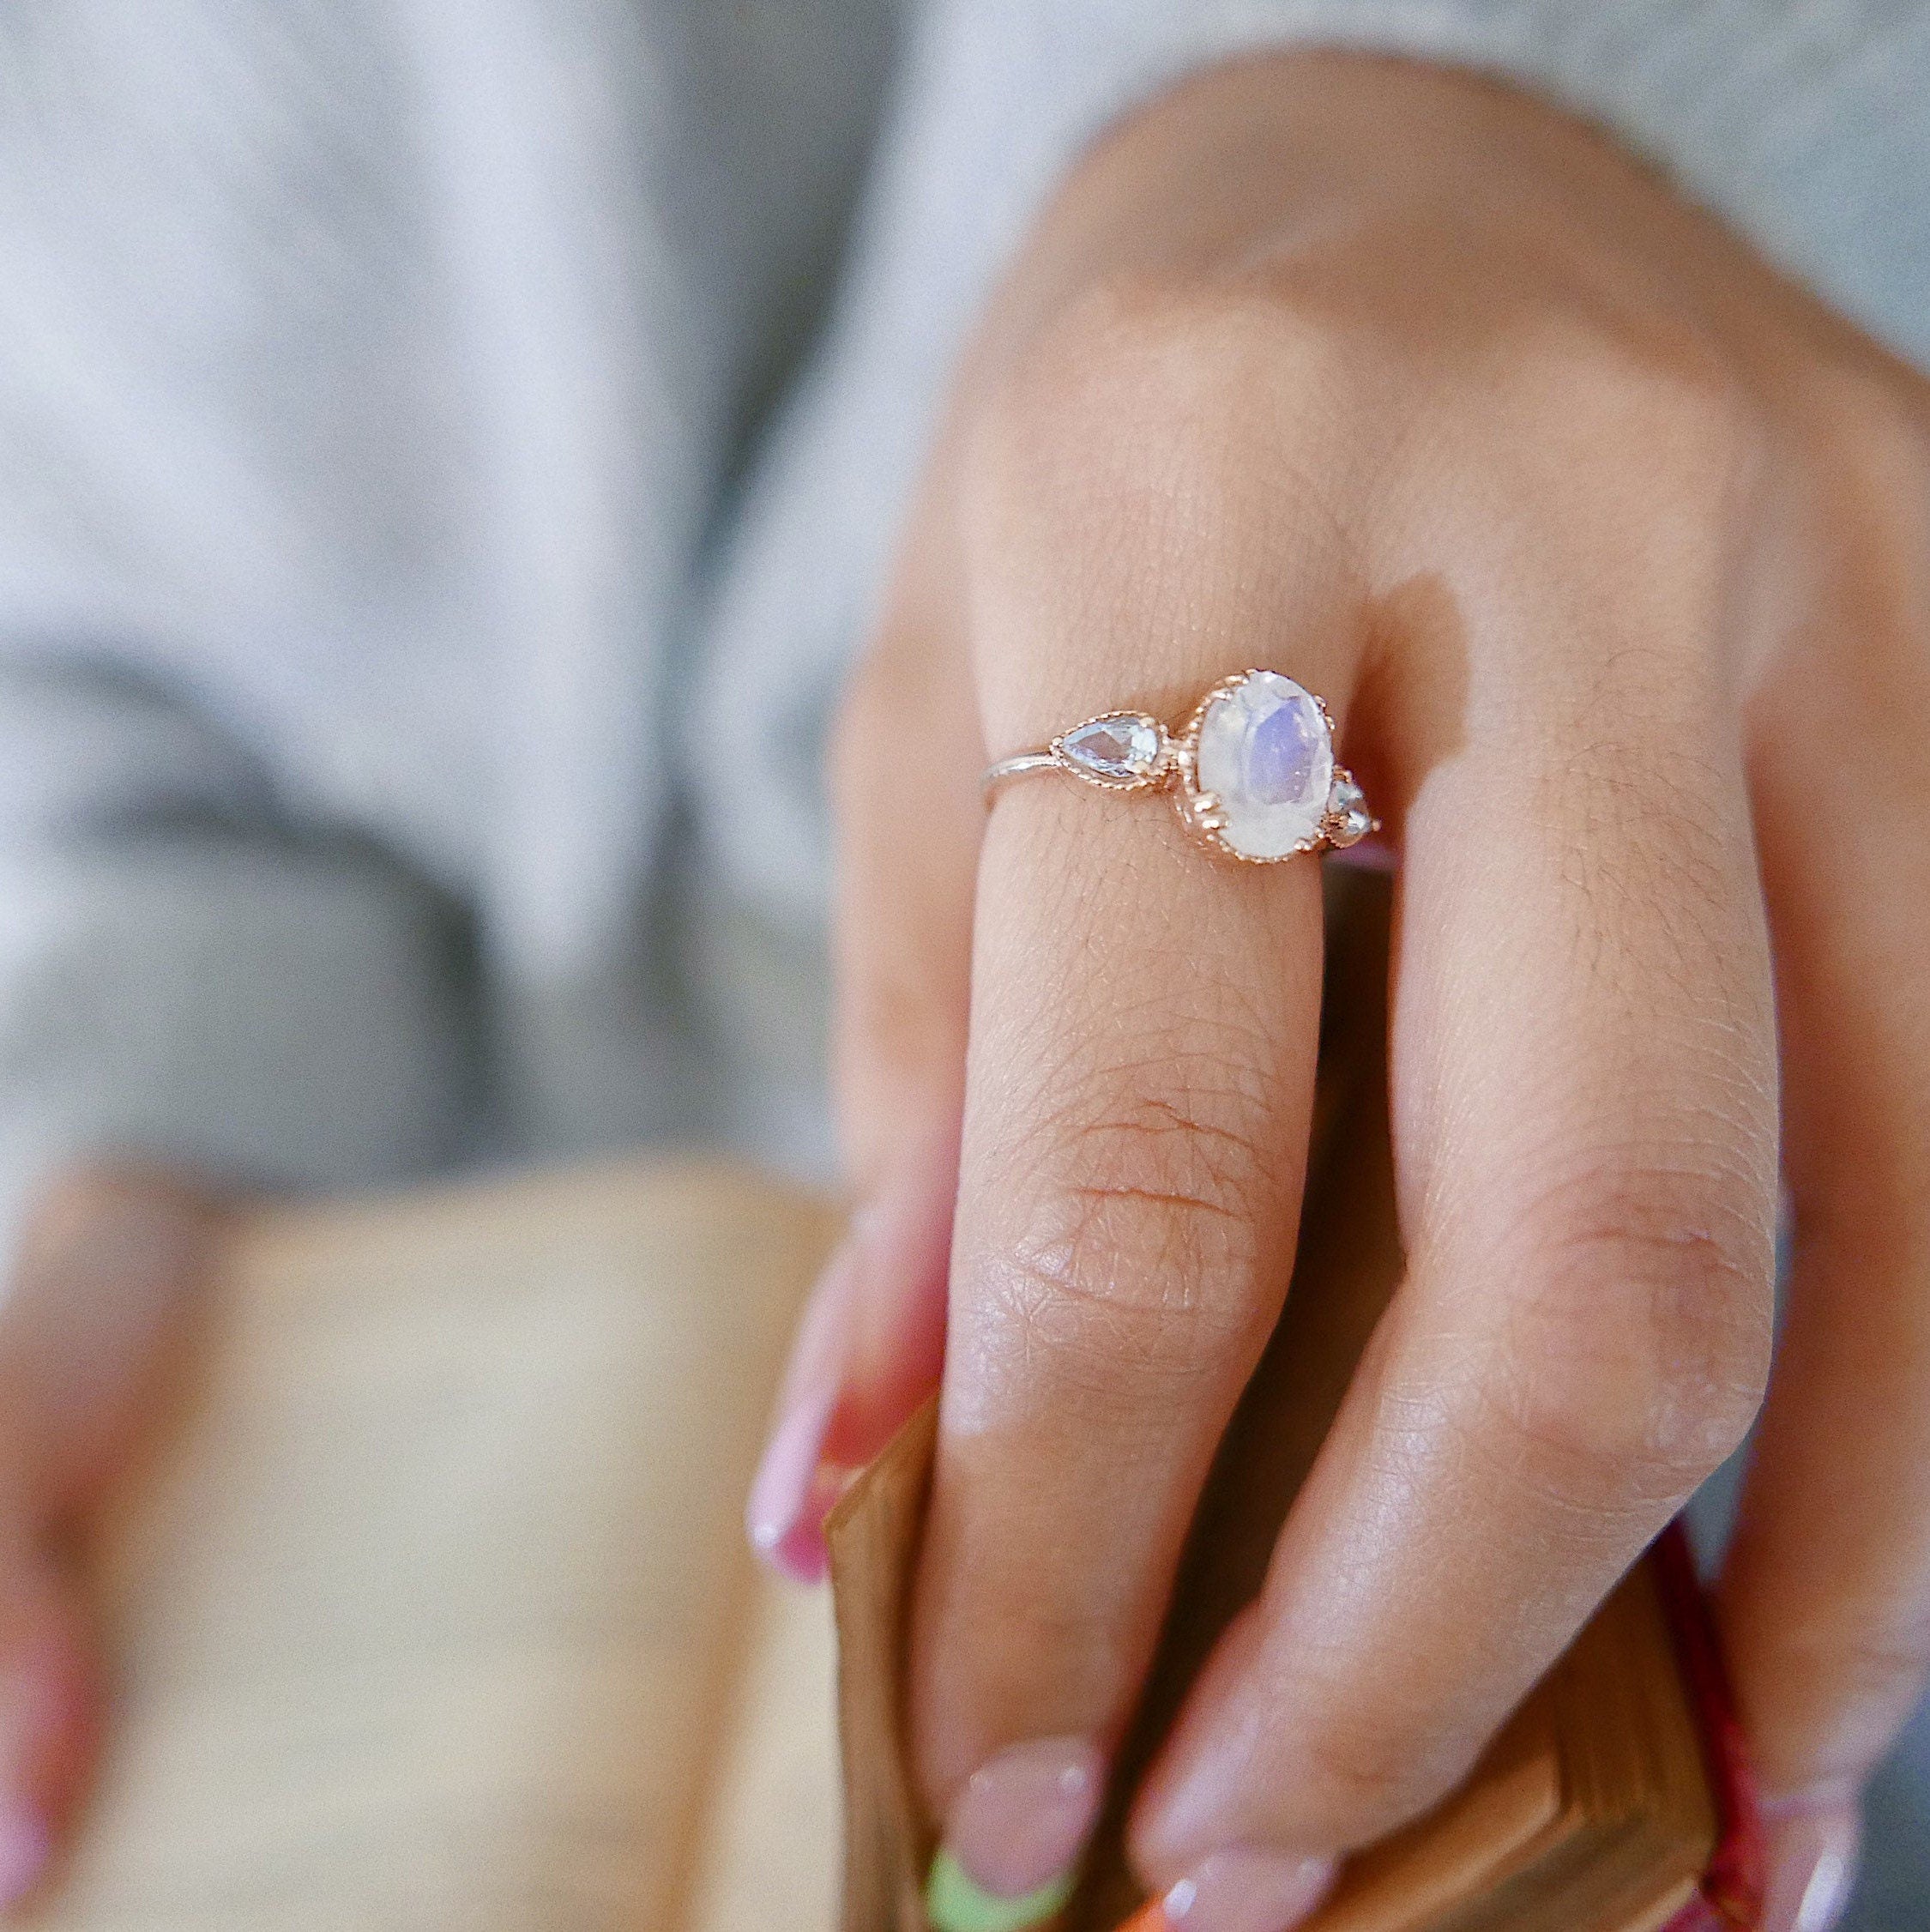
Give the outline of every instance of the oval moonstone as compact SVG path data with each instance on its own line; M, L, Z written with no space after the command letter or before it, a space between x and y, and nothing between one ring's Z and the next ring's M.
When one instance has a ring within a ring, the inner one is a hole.
M1314 841L1319 834L1333 781L1333 749L1328 724L1313 697L1292 679L1276 673L1257 670L1209 700L1200 724L1195 758L1197 789L1216 796L1225 821L1217 836L1231 851L1254 859L1278 859Z

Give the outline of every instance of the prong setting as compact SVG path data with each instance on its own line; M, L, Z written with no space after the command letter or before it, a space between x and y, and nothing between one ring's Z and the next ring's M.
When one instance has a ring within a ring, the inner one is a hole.
M987 796L1008 779L1041 771L1058 770L1098 789L1125 793L1171 790L1178 816L1189 833L1227 857L1249 864L1275 863L1302 854L1351 845L1380 828L1352 774L1333 757L1331 716L1324 701L1282 673L1255 669L1223 678L1207 691L1178 731L1170 731L1150 713L1125 710L1100 714L1054 737L1046 749L998 760L983 776Z
M1158 788L1167 781L1174 747L1161 721L1148 713L1124 711L1103 714L1086 721L1050 740L1049 755L1059 766L1081 781L1111 791L1132 792Z

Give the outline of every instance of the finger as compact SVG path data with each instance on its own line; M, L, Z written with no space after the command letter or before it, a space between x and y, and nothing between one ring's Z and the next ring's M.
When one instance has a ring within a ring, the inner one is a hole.
M1394 1013L1393 1120L1408 1274L1281 1539L1263 1594L1211 1659L1136 1809L1134 1855L1156 1885L1186 1884L1203 1863L1237 1847L1288 1859L1339 1852L1383 1833L1443 1794L1689 1491L1740 1438L1754 1410L1768 1351L1776 1114L1770 975L1739 752L1725 696L1694 673L1707 602L1634 591L1609 607L1611 630L1576 649L1573 602L1533 586L1604 581L1599 556L1559 553L1568 525L1541 526L1506 595L1475 615L1464 742L1428 772L1408 807ZM1636 554L1647 587L1677 589L1664 560Z
M93 1633L86 1629L69 1583L60 1575L22 1518L13 1517L0 1528L0 1911L14 1908L35 1891L48 1870L87 1785L98 1749L102 1692L93 1657Z
M1862 1832L1860 1808L1855 1799L1838 1795L1790 1804L1773 1802L1764 1807L1764 1821L1767 1870L1760 1932L1827 1932L1837 1924L1851 1897L1859 1868Z
M169 1361L190 1333L226 1209L211 1189L149 1165L116 1163L75 1168L57 1176L30 1206L0 1320L0 1391L37 1519L44 1525L87 1506L124 1462L165 1387Z
M826 1267L805 1310L746 1513L752 1544L788 1575L813 1581L824 1573L823 1519L850 1478L936 1389L943 1354L945 1289L965 1048L973 882L984 816L975 781L984 761L960 637L943 590L947 562L930 510L920 511L881 637L854 681L840 723L834 760L839 841L834 1064L847 1165L857 1202L848 1232Z
M1161 795L1112 797L1051 776L1007 787L996 798L980 858L966 1108L938 1462L915 1602L911 1693L914 1747L926 1797L945 1830L930 1896L935 1923L974 1923L989 1894L1006 1923L1045 1913L1077 1856L1161 1620L1181 1541L1218 1439L1280 1307L1291 1265L1306 1151L1319 992L1321 917L1318 864L1240 866L1201 851ZM1177 721L1215 679L1264 656L1344 709L1358 643L1342 613L1348 565L1326 521L1283 508L1277 454L1294 441L1266 405L1293 385L1239 379L1259 336L1234 327L1197 359L1139 316L1051 395L1039 416L1002 423L979 516L974 614L987 737L1000 753L1038 745L1083 717L1131 704Z
M985 817L977 780L986 759L956 594L956 558L934 500L943 486L943 453L938 474L917 510L881 634L853 681L839 721L832 757L839 847L834 937L836 966L834 1071L848 1167L859 1199L875 1194L904 1144L908 1131L936 1118L956 1123L962 1096L967 1027L974 883Z
M1930 949L1930 796L1914 722L1930 704L1921 637L1885 612L1861 612L1843 661L1875 667L1887 655L1889 673L1846 680L1831 724L1870 763L1849 772L1804 721L1798 685L1776 697L1790 710L1766 721L1758 808L1776 928L1788 1101L1787 1174L1794 1206L1788 1306L1776 1373L1717 1601L1752 1756L1775 1808L1795 1818L1842 1810L1855 1796L1921 1695L1930 1669L1930 990L1921 968ZM1838 787L1839 808L1819 815L1802 786L1822 781ZM1884 653L1885 636L1908 647Z
M875 1456L938 1386L944 1346L945 1271L956 1170L956 1124L938 1120L916 1130L879 1178L878 1192L859 1207L808 1299L778 1399L769 1435L747 1500L745 1525L752 1546L773 1566L798 1582L817 1582L827 1573L824 1522L855 1471Z
M1316 866L1229 879L1189 846L1160 800L1099 800L1043 785L999 804L985 852L973 1037L938 1461L917 1601L912 1706L924 1775L953 1854L1003 1895L1033 1889L1002 1871L959 1792L1010 1779L1044 1740L1062 1742L1063 1770L1084 1772L1081 1801L1097 1796L1089 1769L1114 1748L1151 1651L1187 1522L1215 1444L1282 1300L1293 1252L1311 1090L1321 930ZM1048 1880L1075 1849L1089 1818L1074 1806L1046 1857Z
M47 1189L30 1211L0 1321L0 1905L13 1905L35 1887L77 1805L96 1754L101 1695L90 1639L70 1583L52 1555L52 1537L123 1468L165 1385L166 1364L188 1332L222 1211L205 1192L158 1172L129 1168L70 1173Z

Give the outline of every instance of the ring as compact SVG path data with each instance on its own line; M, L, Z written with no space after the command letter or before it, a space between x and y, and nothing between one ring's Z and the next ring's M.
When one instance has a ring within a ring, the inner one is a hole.
M986 767L980 782L987 799L1005 781L1042 772L1064 773L1113 793L1170 790L1187 830L1236 860L1265 864L1324 848L1348 847L1379 827L1352 774L1334 758L1331 721L1322 700L1282 673L1251 668L1221 680L1207 691L1177 734L1149 713L1119 710L1089 719L1052 739L1046 748L1001 759Z

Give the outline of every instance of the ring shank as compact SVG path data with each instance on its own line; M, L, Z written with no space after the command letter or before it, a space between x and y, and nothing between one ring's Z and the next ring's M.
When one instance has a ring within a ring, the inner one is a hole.
M994 762L980 776L981 790L988 795L1002 781L1037 772L1064 770L1061 761L1050 752L1018 754Z
M980 773L981 793L988 807L998 788L1008 780L1056 770L1096 788L1125 794L1165 791L1188 831L1234 860L1258 864L1353 845L1379 827L1351 772L1334 758L1332 720L1320 698L1282 673L1251 668L1221 679L1203 695L1184 727L1176 732L1149 712L1120 710L1099 714L1053 737L1046 746L998 759ZM1256 793L1234 770L1245 771L1251 732L1291 706L1297 739L1310 752ZM1233 785L1232 802L1223 800L1202 770L1209 749ZM1215 707L1233 706L1223 716Z

